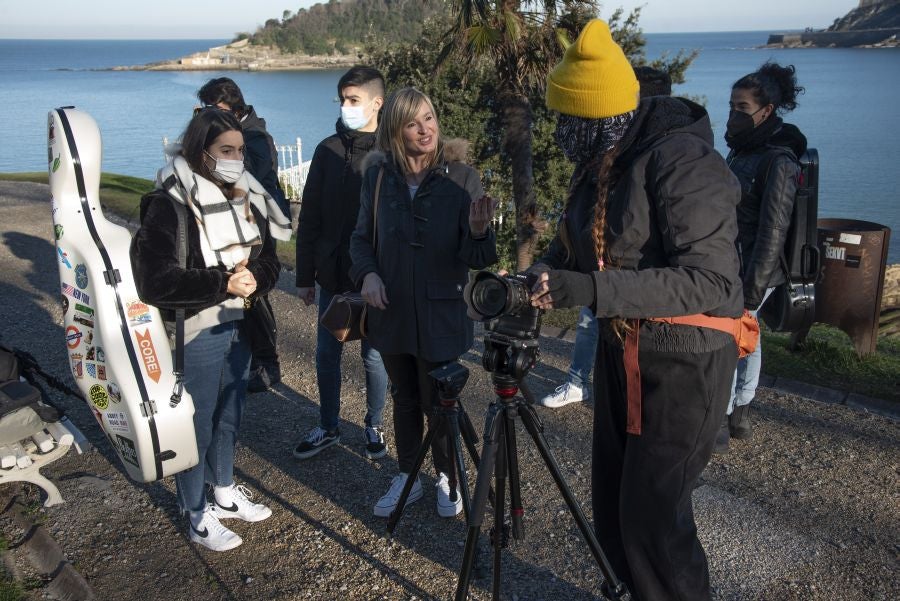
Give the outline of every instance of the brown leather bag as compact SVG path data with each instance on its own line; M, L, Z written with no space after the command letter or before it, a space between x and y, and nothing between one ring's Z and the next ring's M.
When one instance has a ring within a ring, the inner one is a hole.
M347 292L334 296L320 319L320 325L326 329L340 342L348 342L365 338L366 334L365 327L367 304L359 292Z
M367 304L359 292L346 292L334 296L319 320L320 325L330 332L339 342L348 342L362 339L366 337L366 322ZM377 211L383 172L381 167L377 177L373 205L373 248L377 250L376 238L377 234Z

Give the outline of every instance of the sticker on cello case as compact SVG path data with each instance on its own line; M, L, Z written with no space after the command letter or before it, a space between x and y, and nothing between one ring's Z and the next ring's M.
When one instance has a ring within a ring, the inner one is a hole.
M106 387L109 395L110 401L116 404L121 403L121 392L118 386L114 382L109 382Z
M66 342L69 349L74 349L78 347L81 341L83 334L77 327L73 326L68 326L66 329Z
M107 379L106 372L106 366L101 364L97 364L97 379L100 380L104 381Z
M101 410L106 410L109 406L109 398L106 390L103 385L95 384L89 389L89 397L94 406Z
M95 379L97 378L96 368L96 364L91 362L87 362L85 366L88 376Z
M75 353L70 355L72 370L74 378L79 379L83 378L84 373L83 368L83 355L79 353Z
M150 313L150 309L148 305L139 300L134 300L126 302L128 320L131 327L139 326L148 324L152 322L152 318Z
M67 253L61 249L62 248L57 247L58 254L60 258L60 262L68 268L71 269L72 267L71 262L69 261Z
M85 264L77 264L74 269L75 275L76 285L81 289L85 289L88 285L88 276L86 266Z
M108 411L106 414L106 421L110 430L114 432L129 433L130 429L125 412L113 411Z
M118 449L123 460L137 467L139 467L136 449L133 441L116 433L116 440Z
M161 375L159 363L156 352L149 329L146 329L142 332L135 332L135 336L139 349L139 351L146 373L153 381L158 383Z
M67 313L69 306L69 301L67 296L63 295L61 295L62 303L62 311L64 315Z
M76 300L80 301L87 305L91 304L90 303L90 295L76 288L71 285L66 283L62 283L61 286L63 293L71 297Z
M54 232L55 238L56 240L60 240L63 236L64 232L64 226L58 224L54 226Z

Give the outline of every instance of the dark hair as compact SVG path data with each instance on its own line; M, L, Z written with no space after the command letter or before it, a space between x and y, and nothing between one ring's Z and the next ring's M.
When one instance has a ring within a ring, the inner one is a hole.
M204 158L204 153L221 134L230 131L242 131L240 123L235 115L230 112L213 107L209 107L200 111L193 117L182 135L182 147L180 152L188 164L192 171L211 181L216 182Z
M640 85L640 98L654 96L671 96L672 92L672 81L668 72L657 69L647 66L641 66L633 68L635 75Z
M373 97L384 97L385 93L385 82L381 73L376 69L365 66L354 66L341 77L337 85L338 96L342 98L344 87L353 86L364 87L371 93Z
M762 65L760 69L739 79L732 87L732 89L748 89L763 107L771 103L777 112L790 112L797 107L796 97L805 91L803 87L797 85L794 65L781 66L774 62L768 61Z
M197 93L198 99L205 105L210 106L214 106L220 103L228 105L232 111L241 119L246 113L247 105L239 87L232 79L225 77L215 78L210 80L199 89Z

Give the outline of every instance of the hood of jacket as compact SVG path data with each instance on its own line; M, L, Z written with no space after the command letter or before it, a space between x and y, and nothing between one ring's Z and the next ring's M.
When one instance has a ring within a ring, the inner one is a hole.
M657 96L641 99L633 122L620 143L620 157L616 160L621 164L628 164L637 156L641 154L662 138L674 132L687 133L696 136L713 146L713 135L708 114L703 107L687 99L674 97Z
M439 169L448 164L456 162L465 163L468 157L470 145L469 141L461 138L453 138L444 140L443 153L442 158L434 169ZM394 164L393 160L389 160L389 154L380 149L375 149L368 153L363 160L362 169L364 174L372 165L385 165L391 168Z
M266 131L266 124L265 120L257 115L252 105L247 107L247 110L245 115L240 121L243 130L259 130Z
M794 154L798 158L807 150L807 139L803 133L794 125L789 123L783 123L781 127L775 131L769 141L769 145L784 147L790 149Z

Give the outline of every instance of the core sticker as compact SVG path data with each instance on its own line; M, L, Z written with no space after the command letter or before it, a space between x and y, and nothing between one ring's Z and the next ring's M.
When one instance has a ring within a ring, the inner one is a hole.
M78 347L81 341L83 334L77 327L73 326L68 326L66 329L66 342L69 349L74 349Z
M86 266L85 264L77 264L74 269L76 284L80 289L85 289L88 285L88 276Z
M106 410L109 406L109 401L106 389L101 384L94 384L89 390L89 397L94 406L101 410Z
M152 318L150 313L150 309L148 305L138 300L126 302L128 320L131 327L146 325L152 322Z
M147 329L142 332L135 332L135 336L146 373L154 382L158 382L161 374L158 360L149 329Z

